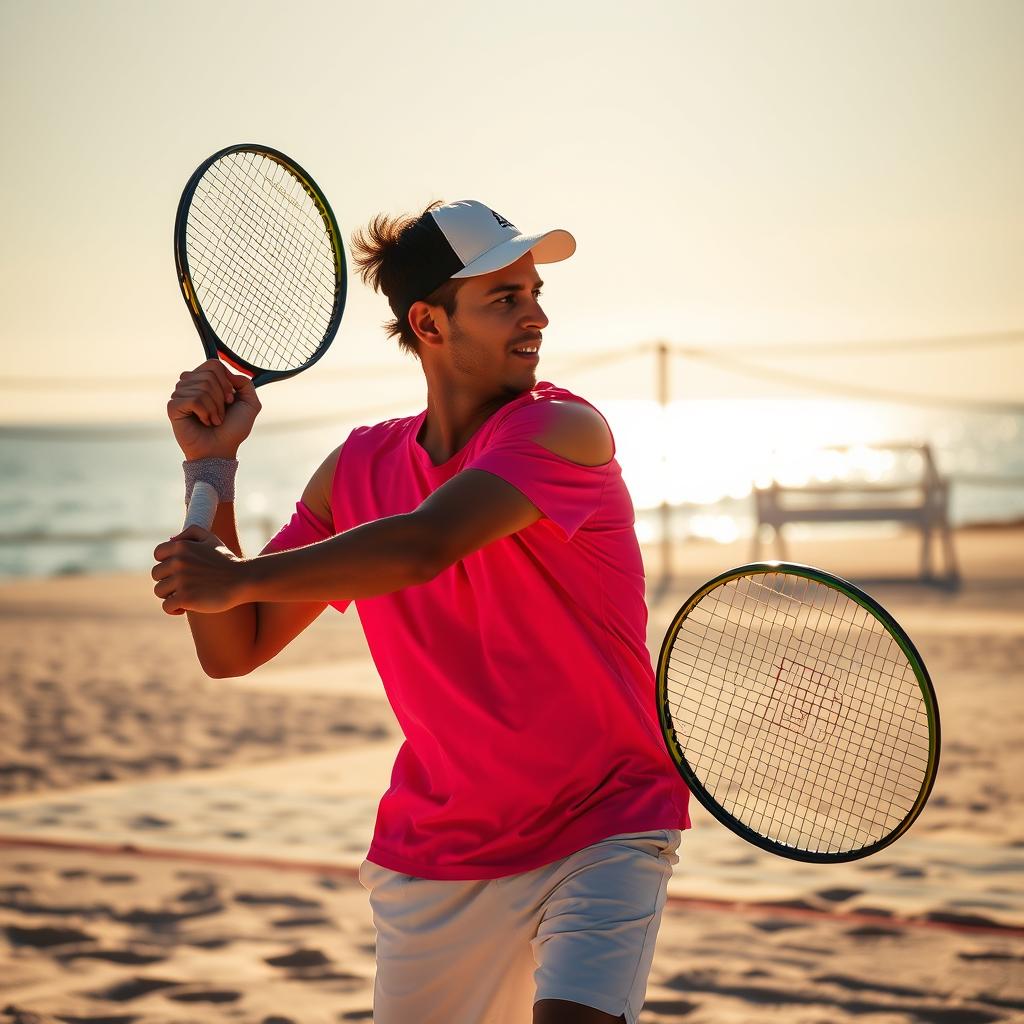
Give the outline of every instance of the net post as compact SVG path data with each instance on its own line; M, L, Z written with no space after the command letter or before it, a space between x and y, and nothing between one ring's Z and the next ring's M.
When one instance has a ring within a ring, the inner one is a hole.
M672 558L671 511L666 484L668 477L668 410L670 398L670 379L669 346L664 340L656 344L656 384L657 400L660 406L661 424L659 433L661 446L660 456L662 484L662 498L660 507L661 559L661 577L658 588L662 594L667 592L672 576Z

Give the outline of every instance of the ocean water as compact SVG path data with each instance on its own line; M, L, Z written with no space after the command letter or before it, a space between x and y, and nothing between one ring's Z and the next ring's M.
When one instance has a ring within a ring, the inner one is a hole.
M673 505L672 530L677 537L697 536L725 542L750 534L754 524L751 485L776 478L788 484L850 480L898 482L920 477L919 455L869 447L888 442L929 443L940 472L952 479L951 518L955 525L1024 519L1024 415L896 409L878 404L813 400L687 400L662 408L652 401L597 400L615 432L618 458L637 510L637 529L642 542L657 540L660 518L655 510L664 499ZM17 576L96 571L148 569L154 545L180 528L182 503L181 458L167 428L111 426L0 429L0 576ZM355 424L339 422L301 427L259 422L241 455L237 509L245 550L254 552L288 518L310 474Z

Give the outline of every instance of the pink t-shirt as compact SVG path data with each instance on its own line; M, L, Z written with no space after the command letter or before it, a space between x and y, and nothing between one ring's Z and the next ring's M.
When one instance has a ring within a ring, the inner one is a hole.
M462 559L425 584L355 602L366 640L406 740L398 752L389 789L381 799L368 860L392 870L432 879L488 879L535 869L616 833L689 827L688 791L665 749L657 719L654 674L645 641L647 615L643 570L630 499L614 456L606 465L584 468L532 442L550 415L552 399L584 401L564 389L541 382L494 413L453 458L436 467L417 439L427 413L354 429L342 448L332 490L332 525L321 522L303 503L270 544L273 551L303 546L375 519L410 512L462 469L486 470L514 485L544 514L537 522Z

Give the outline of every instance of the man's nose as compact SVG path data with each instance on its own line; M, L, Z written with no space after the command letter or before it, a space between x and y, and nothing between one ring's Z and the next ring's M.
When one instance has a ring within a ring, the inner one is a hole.
M534 298L530 307L524 311L524 324L534 325L540 329L546 327L549 321L538 300Z

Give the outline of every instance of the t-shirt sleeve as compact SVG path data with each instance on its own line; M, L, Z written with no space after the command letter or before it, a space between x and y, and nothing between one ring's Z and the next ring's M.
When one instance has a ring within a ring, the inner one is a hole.
M518 489L550 520L562 530L568 541L601 505L611 463L590 467L580 465L549 450L532 439L543 431L554 411L549 401L539 401L512 411L497 428L486 446L463 468L487 471L501 478Z
M263 553L273 553L295 549L335 536L334 526L321 521L301 499L296 505L296 509L291 518L270 540L265 547ZM337 610L344 611L351 602L347 600L328 602Z
M296 505L296 509L291 518L270 540L263 552L276 552L295 549L326 539L334 535L334 529L315 515L301 499Z

